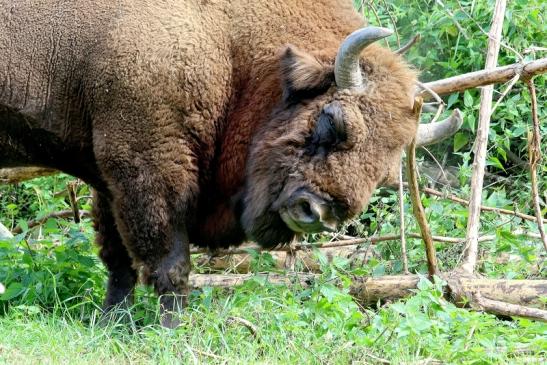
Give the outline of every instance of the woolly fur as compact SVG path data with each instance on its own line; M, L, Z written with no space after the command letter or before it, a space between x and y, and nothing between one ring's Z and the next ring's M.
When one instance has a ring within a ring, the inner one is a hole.
M416 134L416 118L409 105L416 75L399 56L374 44L362 54L361 65L368 86L361 93L336 89L332 72L335 55L342 39L364 24L349 0L247 0L119 0L97 0L62 2L50 0L5 0L0 5L0 167L38 165L56 168L84 179L96 189L95 217L101 256L111 274L107 302L111 306L130 293L139 267L160 294L186 292L186 278L190 269L188 241L213 248L235 245L250 237L267 246L289 241L293 235L280 218L277 209L292 192L302 187L339 205L343 219L361 212L375 188L397 168L402 149ZM324 158L305 155L305 144L323 107L335 101L343 116L347 140Z

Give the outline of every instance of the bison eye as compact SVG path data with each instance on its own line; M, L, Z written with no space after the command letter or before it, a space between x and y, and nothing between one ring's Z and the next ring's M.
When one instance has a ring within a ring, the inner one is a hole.
M324 157L332 151L336 149L337 145L343 142L347 139L342 110L338 102L333 102L324 107L318 118L315 126L310 135L306 140L306 154L313 156L315 155Z

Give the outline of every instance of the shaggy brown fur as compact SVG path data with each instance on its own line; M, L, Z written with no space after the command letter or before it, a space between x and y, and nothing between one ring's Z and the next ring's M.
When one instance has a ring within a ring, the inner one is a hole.
M54 167L84 179L97 190L95 205L97 240L102 247L100 255L110 272L106 305L114 305L130 294L136 278L134 268L143 266L159 294L173 293L185 294L189 265L188 241L211 247L234 245L249 237L266 246L286 242L295 234L279 216L291 194L303 189L330 204L332 216L341 221L361 211L378 184L398 162L403 147L416 134L416 123L410 103L415 76L398 55L373 44L362 53L362 71L368 81L365 92L336 90L333 73L334 59L341 40L364 24L348 0L305 0L297 2L285 0L165 0L97 0L62 2L50 0L5 0L0 3L0 167L32 165ZM172 307L178 304L165 299L164 306Z

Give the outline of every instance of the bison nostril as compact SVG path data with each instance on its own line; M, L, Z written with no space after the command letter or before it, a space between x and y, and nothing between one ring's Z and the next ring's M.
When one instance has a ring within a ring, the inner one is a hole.
M302 201L300 205L301 209L305 216L310 217L316 218L314 213L313 213L309 202L307 201Z

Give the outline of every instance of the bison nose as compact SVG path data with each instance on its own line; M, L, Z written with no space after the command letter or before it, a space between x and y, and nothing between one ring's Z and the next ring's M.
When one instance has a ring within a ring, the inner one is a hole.
M299 190L290 197L287 211L288 219L293 222L285 222L294 230L301 231L309 233L325 231L335 231L337 227L338 221L333 213L333 209L328 202L312 193L303 190Z

